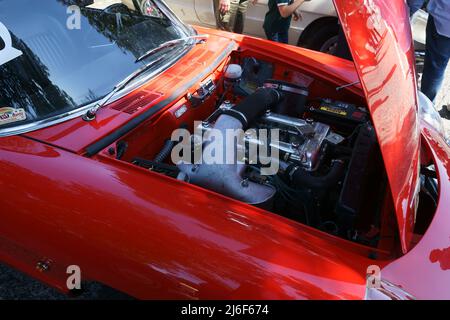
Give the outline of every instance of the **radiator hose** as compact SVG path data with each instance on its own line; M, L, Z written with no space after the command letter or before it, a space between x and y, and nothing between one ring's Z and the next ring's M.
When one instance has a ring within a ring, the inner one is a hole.
M171 140L166 140L166 141L163 147L160 151L156 156L154 160L154 162L161 163L165 161L170 155L172 150L176 143L177 142L175 142Z
M246 130L253 121L267 111L270 107L275 106L280 102L282 97L281 93L274 89L270 88L259 88L259 89L231 109L224 111L223 115L228 115L233 117L238 120L242 123L242 129Z

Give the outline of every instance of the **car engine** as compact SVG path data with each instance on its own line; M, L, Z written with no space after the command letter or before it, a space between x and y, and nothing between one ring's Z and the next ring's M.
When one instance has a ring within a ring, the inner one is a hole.
M203 141L207 145L211 131L216 129L222 138L227 136L226 130L242 130L241 139L232 142L228 141L223 145L223 154L232 154L235 164L217 163L209 163L202 157L201 161L188 161L177 165L185 179L190 182L215 191L247 203L269 208L277 189L271 183L261 183L262 176L257 179L256 174L248 175L249 169L253 169L257 173L262 161L260 153L250 162L249 151L252 147L270 149L277 155L269 155L265 163L276 163L278 170L291 171L287 174L294 176L295 172L299 170L310 173L317 171L324 156L325 139L344 139L332 133L329 126L311 119L305 120L274 112L270 109L278 110L284 97L282 91L271 87L265 87L259 89L236 105L228 101L224 102L217 111L200 125L201 133L204 137ZM262 139L257 134L262 129L269 133L274 129L278 130L278 139L269 135ZM236 159L238 150L242 150L240 159ZM199 140L196 135L191 137L191 141ZM261 182L254 182L255 178Z
M369 245L375 245L378 238L379 222L379 195L383 187L383 164L375 133L366 110L353 104L327 99L308 99L308 88L281 81L267 79L250 88L239 67L231 65L224 81L224 93L217 101L217 106L209 117L198 123L187 139L176 142L173 138L147 167L220 194L264 209L338 236ZM199 103L215 90L214 84L209 83L196 98ZM181 155L168 170L162 162L171 153ZM146 166L137 159L136 164ZM229 140L230 129L233 133Z

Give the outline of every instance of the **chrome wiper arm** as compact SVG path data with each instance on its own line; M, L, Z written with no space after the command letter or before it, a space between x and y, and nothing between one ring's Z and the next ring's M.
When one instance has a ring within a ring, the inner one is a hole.
M134 72L127 77L116 85L110 93L96 103L94 107L90 108L82 117L84 121L90 121L94 120L99 109L103 108L118 92L125 88L128 84L159 62L164 59L164 55L152 61ZM175 45L181 42L185 42L191 39L198 39L205 40L210 36L206 35L196 35L187 37L173 40L164 43L156 48L152 49L136 60L138 62L164 49Z
M100 100L82 116L83 120L87 121L91 121L95 119L97 114L98 110L105 106L116 94L127 86L131 82L159 62L164 59L165 56L162 56L157 59L143 66L128 76L117 84L115 86L112 91L108 93L105 97Z
M172 47L180 43L182 43L192 39L199 39L201 40L195 43L199 43L204 41L210 36L206 34L207 35L197 35L185 37L168 41L163 43L157 47L152 49L148 51L138 58L137 58L135 62L139 62L163 50L167 48Z

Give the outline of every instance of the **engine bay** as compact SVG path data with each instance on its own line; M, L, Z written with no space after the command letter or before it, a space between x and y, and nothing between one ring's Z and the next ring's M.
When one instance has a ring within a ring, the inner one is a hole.
M336 236L371 247L377 247L381 236L382 204L386 202L387 180L380 150L367 108L361 104L339 100L326 94L329 88L323 90L324 96L318 95L320 84L314 83L315 79L307 75L300 75L295 82L282 79L275 73L276 65L250 56L228 63L219 79L212 77L206 79L196 91L174 105L148 127L145 132L134 133L122 141L118 141L114 156L138 166L266 210ZM230 129L236 135L229 139L223 139L222 143L216 143L219 137L227 137ZM218 153L223 161L217 161ZM155 146L154 140L162 141ZM175 136L174 131L182 132Z

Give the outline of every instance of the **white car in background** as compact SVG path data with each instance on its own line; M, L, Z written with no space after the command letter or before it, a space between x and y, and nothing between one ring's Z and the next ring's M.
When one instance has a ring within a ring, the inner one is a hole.
M290 44L324 52L333 54L336 48L338 39L339 27L335 9L332 0L313 0L302 4L300 8L302 19L298 21L293 21L289 33ZM214 0L165 0L171 9L185 22L189 24L198 25L207 27L216 28L216 23L214 11ZM255 4L249 3L248 9L246 17L244 33L252 36L265 38L265 33L263 27L264 17L268 10L268 0L260 0ZM425 40L425 32L428 15L425 11L419 10L412 18L413 37L421 50ZM133 7L133 2L137 2L144 12L148 0L94 0L90 7L103 8L116 4L124 4L128 7ZM420 56L424 53L418 53Z
M293 21L289 33L290 44L305 47L311 49L329 53L334 53L337 44L339 29L338 21L335 9L332 0L315 0L301 4L300 11L303 18L298 21ZM189 24L199 25L207 27L216 28L216 22L214 12L214 0L165 0L175 13L184 21ZM252 4L250 0L246 17L244 33L253 36L264 38L266 37L263 28L264 17L268 10L268 0L258 0L257 4ZM424 11L420 10L413 19L413 37L416 42L423 45L425 42L425 30L428 14Z
M289 34L290 44L297 45L312 49L332 53L337 43L339 28L338 21L332 0L315 0L302 4L300 9L303 18L298 21L292 21L292 25ZM178 16L185 22L189 24L199 25L207 27L216 28L216 22L214 12L214 0L167 0L165 1ZM257 4L249 3L248 9L245 22L245 28L244 33L248 35L265 38L265 33L263 27L264 17L268 10L268 0L258 0Z

